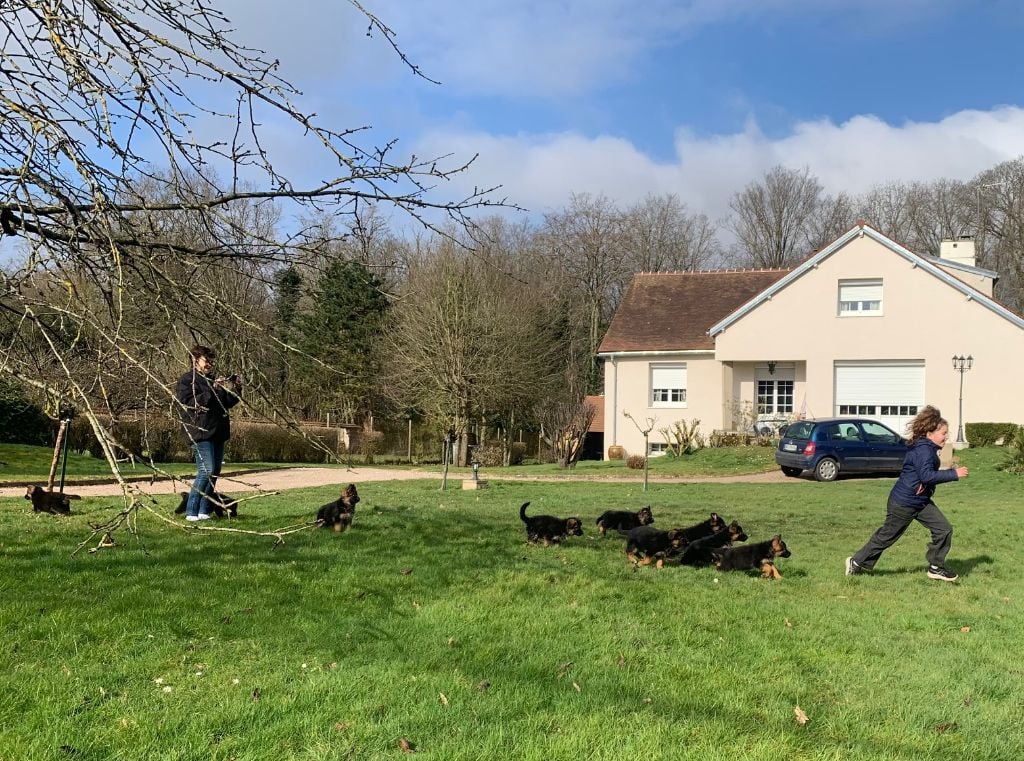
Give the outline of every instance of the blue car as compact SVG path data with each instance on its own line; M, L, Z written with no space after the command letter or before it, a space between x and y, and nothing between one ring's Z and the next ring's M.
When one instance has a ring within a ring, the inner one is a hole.
M843 417L813 420L800 420L788 426L782 435L774 457L785 475L795 477L809 469L818 481L833 481L842 473L899 473L910 443L880 422L869 419Z

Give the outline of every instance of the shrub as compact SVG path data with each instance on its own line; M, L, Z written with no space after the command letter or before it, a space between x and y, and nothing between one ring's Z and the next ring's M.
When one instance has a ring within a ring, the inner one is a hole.
M294 433L271 424L242 421L232 421L232 436L227 445L226 458L233 462L252 462L259 461L284 463L297 462L313 463L330 461L330 456L311 442L299 437ZM340 443L341 429L331 427L303 426L302 431L311 439L317 440L332 453L341 454L344 448ZM367 464L372 463L372 454L367 459Z
M1024 475L1024 427L1018 427L1011 438L1006 439L1007 451L1007 455L1005 460L997 465L997 469Z
M25 397L20 387L10 379L1 379L0 384L0 441L7 443L48 446L54 445L56 427L54 421L47 417L38 406Z
M703 436L699 432L700 419L695 419L690 422L683 420L674 422L671 427L660 428L659 432L663 435L668 446L669 453L674 456L688 455L704 446Z
M527 446L525 442L512 442L510 449L510 457L509 464L514 466L523 464Z
M646 466L646 456L639 454L630 454L626 459L626 464L627 468L641 470Z
M989 446L997 443L1010 444L1016 435L1019 427L1016 423L966 423L965 428L965 436L972 446Z

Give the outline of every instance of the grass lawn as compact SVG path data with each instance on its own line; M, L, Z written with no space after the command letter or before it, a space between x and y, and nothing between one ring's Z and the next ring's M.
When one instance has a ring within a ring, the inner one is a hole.
M403 759L402 740L435 759L749 759L756 761L807 759L1020 759L1024 580L1020 573L1019 478L994 470L1002 451L965 451L970 479L940 487L936 499L956 528L950 566L962 574L957 585L927 580L922 569L926 532L915 524L869 577L844 577L843 562L881 524L890 479L854 479L825 484L800 479L778 484L654 484L643 494L640 484L496 482L482 491L437 490L437 481L367 483L350 533L301 532L273 551L267 538L173 529L145 514L138 519L147 553L123 535L117 547L71 557L69 552L116 500L84 499L67 518L31 513L24 499L0 499L0 759ZM743 524L753 542L780 531L794 555L780 561L781 582L709 569L629 567L619 537L600 538L592 528L600 511L650 503L659 527L694 523L714 510ZM236 527L269 529L311 518L336 488L295 491L242 505ZM517 507L530 499L532 512L582 516L587 534L553 548L526 546ZM175 498L166 497L159 507L169 514ZM796 721L797 705L810 721Z
M45 485L53 457L53 448L15 444L0 443L0 484L17 484L36 483ZM110 468L106 460L68 450L65 475L66 483L85 482L112 478ZM245 470L303 466L298 464L238 463L226 462L223 469L224 474ZM157 463L161 469L171 474L191 476L195 474L195 463ZM135 476L148 478L152 472L142 461L135 464L126 461L122 466L122 474L128 478ZM58 464L54 482L59 482L61 463Z

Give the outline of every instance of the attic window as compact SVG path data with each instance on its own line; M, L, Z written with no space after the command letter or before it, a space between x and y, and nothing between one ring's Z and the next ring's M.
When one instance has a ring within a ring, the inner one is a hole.
M651 407L686 407L687 395L687 370L685 364L651 364L650 369Z
M883 284L881 279L874 279L870 280L839 280L838 306L838 314L842 317L877 316L882 315L883 291Z

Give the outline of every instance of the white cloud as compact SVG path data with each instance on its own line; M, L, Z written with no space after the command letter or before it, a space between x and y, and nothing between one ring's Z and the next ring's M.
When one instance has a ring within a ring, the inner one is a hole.
M463 155L481 154L469 173L453 182L458 189L501 183L510 200L539 213L564 206L572 192L602 193L626 206L648 194L676 193L690 208L716 219L727 214L730 197L777 163L797 169L808 166L829 193L860 193L879 183L891 181L927 181L943 177L964 180L1002 161L1024 156L1024 108L1003 107L988 111L960 111L938 122L891 125L869 115L857 116L839 125L826 120L799 123L789 135L776 139L765 136L752 120L740 134L703 137L681 128L675 140L676 156L670 163L653 160L627 140L604 136L590 138L574 133L502 136L470 132L433 132L417 142L416 153L423 155L456 152Z

